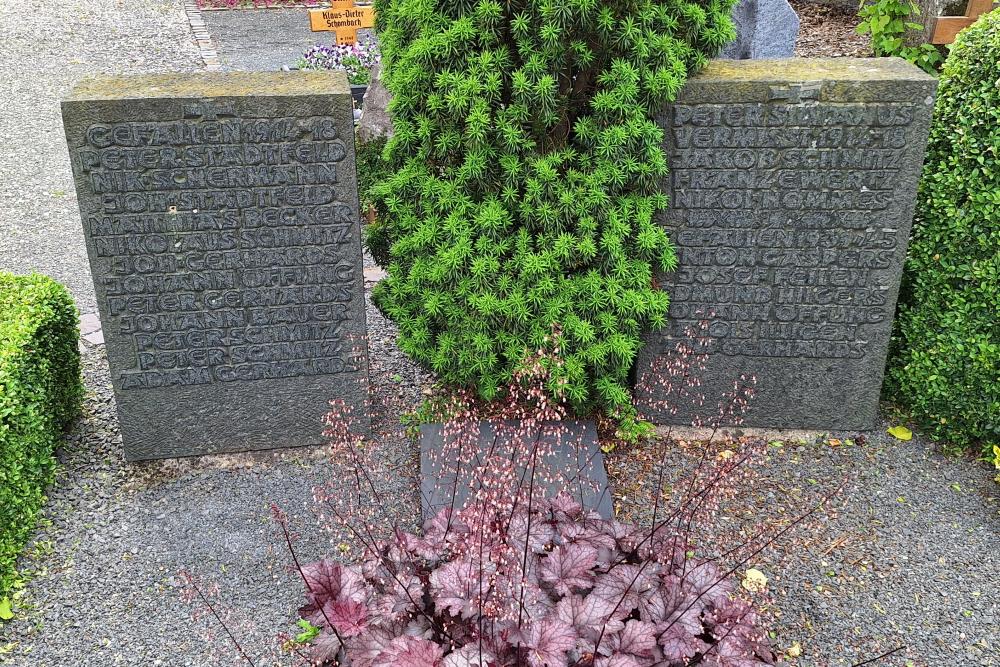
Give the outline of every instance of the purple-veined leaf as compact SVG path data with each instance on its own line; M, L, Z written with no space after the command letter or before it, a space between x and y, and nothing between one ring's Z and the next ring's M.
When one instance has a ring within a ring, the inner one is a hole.
M741 653L753 655L759 662L754 664L774 664L774 655L769 640L759 625L759 617L754 607L746 600L739 598L724 598L712 609L704 614L705 624L712 636L720 640L719 651L726 657L731 658Z
M424 539L428 544L442 549L446 540L451 541L469 534L470 530L458 512L453 515L450 508L444 508L435 515L427 520L423 525Z
M642 531L637 530L635 526L614 520L602 521L603 532L618 543L624 546L633 543L637 538L641 539L643 535Z
M713 563L706 561L697 562L689 560L686 565L686 570L682 577L685 585L689 585L696 595L701 595L701 601L707 605L727 597L734 587L730 580L722 579L719 570Z
M557 604L555 613L558 619L572 626L580 636L589 639L592 646L603 629L605 633L614 633L622 629L624 625L620 620L614 619L607 621L613 609L613 604L592 594L582 598L579 594L562 598Z
M480 649L477 643L470 643L451 653L445 657L441 667L489 667L496 663L496 657L486 648Z
M770 663L765 662L756 655L753 647L744 637L729 635L709 647L704 654L703 663L715 667L762 667Z
M704 624L701 617L702 608L697 604L688 608L689 605L682 603L679 607L669 614L665 621L664 626L672 628L680 626L688 633L694 635L700 635L704 630Z
M638 661L634 656L620 653L615 653L610 656L601 656L596 659L594 663L595 667L645 667L649 664L647 660L645 663Z
M327 615L342 636L351 637L361 633L367 628L368 610L364 604L348 599L326 604Z
M554 606L554 602L547 592L540 587L533 576L528 576L523 583L519 580L511 583L511 599L516 601L516 609L523 605L525 614L530 618L542 618L548 615ZM533 571L529 569L529 573Z
M667 604L664 597L665 593L661 590L654 590L648 595L640 598L638 610L639 612L640 620L655 624L663 623L667 615Z
M708 648L707 644L689 632L682 625L676 625L662 633L659 639L659 643L663 651L665 659L669 661L686 661Z
M320 605L330 600L352 599L359 602L363 602L367 595L366 585L362 576L355 568L327 559L302 566L302 574L307 585L307 596L313 604Z
M469 617L476 612L473 596L479 590L473 590L474 582L478 582L478 569L474 563L465 560L447 562L433 571L430 576L431 591L436 609L446 612L453 616Z
M654 564L648 564L643 565L620 564L608 572L598 577L593 588L592 594L609 602L618 609L613 614L618 618L623 618L638 607L642 598L647 597L655 590L655 577L658 572L658 567Z
M402 628L395 626L387 628L376 626L369 626L368 631L348 642L347 647L348 656L351 667L372 667L377 657L388 649L393 640L402 632Z
M529 520L528 511L516 512L510 523L507 540L508 544L514 549L523 551L527 542L527 546L530 552L537 554L544 554L548 546L552 543L554 536L554 530L550 524L541 520L540 516L533 513Z
M408 574L397 577L403 585L391 578L386 583L384 594L374 597L370 606L374 613L384 619L395 621L402 617L418 613L417 605L423 598L423 584L415 575Z
M326 662L335 660L342 646L340 639L334 633L324 631L313 640L309 648L309 655L312 661L316 664L322 664Z
M582 514L583 508L570 494L565 491L560 491L556 496L548 501L548 506L550 510L556 517L558 521L563 521L575 519Z
M596 550L591 547L579 544L568 544L556 548L543 559L539 568L539 573L542 580L552 586L559 595L570 595L576 590L589 589L593 584L594 576L592 571L596 564L597 556Z
M532 621L526 630L524 643L527 649L528 664L532 667L563 667L566 662L566 653L574 648L577 636L572 627L556 618L545 618L538 621Z
M636 620L629 620L621 631L612 635L609 644L613 651L618 653L627 654L641 658L648 658L652 655L657 643L655 635L656 628L654 624Z
M374 661L373 667L441 667L444 656L444 648L429 640L403 635L395 638L389 645Z
M597 559L598 565L607 566L618 554L614 538L590 523L586 524L565 522L556 524L556 529L563 543L570 544L578 544L596 549L598 555Z

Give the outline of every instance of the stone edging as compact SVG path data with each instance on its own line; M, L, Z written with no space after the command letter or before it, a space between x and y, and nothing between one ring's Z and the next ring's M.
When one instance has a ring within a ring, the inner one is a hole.
M199 7L200 11L206 12L223 11L260 10L304 9L310 9L329 8L329 0L318 1L313 4L302 3L298 4L282 5L249 6L227 7ZM366 0L363 0L357 4L366 5Z
M204 22L197 0L184 0L184 9L206 70L216 71L222 68L211 36Z

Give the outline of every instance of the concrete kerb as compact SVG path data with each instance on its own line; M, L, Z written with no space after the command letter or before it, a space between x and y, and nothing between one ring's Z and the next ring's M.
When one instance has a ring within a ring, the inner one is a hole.
M762 439L770 442L775 441L799 443L811 443L819 441L829 435L830 431L797 429L746 428L735 426L728 426L715 429L704 427L682 426L662 426L656 426L656 434L661 437L669 437L673 440L681 440L691 442L709 442L718 443L723 442L731 438L736 439L745 438Z
M193 35L206 69L210 71L217 71L221 69L221 65L216 48L202 16L197 0L185 0L184 9Z

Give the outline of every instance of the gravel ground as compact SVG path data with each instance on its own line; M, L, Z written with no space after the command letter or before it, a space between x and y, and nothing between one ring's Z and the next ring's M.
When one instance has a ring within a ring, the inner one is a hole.
M68 285L83 312L93 312L96 308L58 103L85 74L192 70L201 66L180 0L6 0L0 3L0 64L5 72L0 78L0 208L0 268L22 273L38 270Z
M737 500L724 507L718 524L722 529L752 526L762 521L774 525L798 515L845 480L844 490L819 516L777 543L773 552L750 563L770 576L776 646L785 650L798 641L803 653L793 664L822 667L852 665L904 645L906 650L875 664L893 667L1000 665L1000 554L996 548L1000 525L1000 487L992 481L993 473L976 461L948 459L918 437L906 443L887 435L885 421L872 434L837 433L800 440L774 441L751 483L741 486ZM660 454L648 446L616 451L606 460L619 509L630 520L648 521L648 503ZM689 469L702 445L690 449L660 442L676 480L677 471Z
M198 666L220 664L180 596L179 570L188 569L205 582L220 584L220 599L254 655L270 654L275 633L289 628L302 597L267 512L270 501L285 507L300 535L297 549L304 560L318 557L330 548L311 510L311 487L346 471L327 462L324 447L133 465L123 462L103 346L85 345L87 413L61 453L61 467L41 529L23 561L31 580L17 600L17 620L0 627L0 664L43 667L125 665ZM919 438L904 444L884 434L884 425L865 441L849 433L772 447L756 483L720 516L728 524L794 516L812 499L846 478L845 492L831 508L755 565L768 572L774 594L775 644L784 649L799 641L803 651L797 665L849 665L904 644L906 651L878 664L915 666L1000 665L998 594L1000 502L992 474L977 462L945 459ZM0 4L0 61L16 76L0 78L0 172L0 256L3 268L43 270L68 283L85 313L94 304L56 103L77 78L90 71L187 70L199 66L179 3L72 0L52 4L15 0ZM369 306L374 426L382 435L380 454L391 474L379 478L394 514L404 518L417 516L416 448L401 432L397 416L416 405L428 380L394 345L394 329ZM609 472L624 516L641 520L657 448L622 448L608 457ZM846 19L798 4L803 20L801 55L850 55ZM276 69L292 51L257 56L247 45L271 41L248 30L234 48L247 68ZM666 450L679 471L691 460L687 450L670 444ZM52 25L73 26L52 40ZM377 280L378 269L368 262L366 276ZM213 12L208 18L244 15Z
M333 41L332 33L312 33L309 27L308 10L301 8L229 11L206 11L202 14L217 50L224 70L276 70L295 63L305 50L318 43L329 43ZM791 4L800 17L800 29L795 52L797 57L868 57L872 55L868 36L858 35L855 31L858 22L855 6L833 6L813 0L792 0Z
M795 51L797 57L817 58L822 57L872 57L872 52L868 35L858 35L855 29L859 22L856 6L835 6L808 0L791 0L791 4L800 17L800 28Z

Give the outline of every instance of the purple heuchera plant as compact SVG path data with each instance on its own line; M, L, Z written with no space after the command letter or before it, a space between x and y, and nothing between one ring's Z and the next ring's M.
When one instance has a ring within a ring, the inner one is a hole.
M450 506L425 523L420 536L403 529L396 518L382 516L395 505L379 491L383 479L393 475L377 443L357 434L350 406L336 399L324 420L333 458L343 471L314 491L321 523L334 534L363 547L356 565L328 559L303 565L298 558L288 517L274 504L271 511L306 590L307 604L300 609L302 635L280 634L281 647L310 665L356 667L591 667L752 667L776 663L755 599L763 591L734 585L736 573L840 493L844 483L796 518L738 533L734 544L700 540L694 528L706 519L711 527L722 503L743 491L753 462L765 456L766 441L723 438L729 448L715 453L706 445L692 471L675 483L668 483L666 450L659 461L649 526L636 527L586 511L566 489L583 491L581 474L547 467L544 460L554 453L542 433L565 435L566 409L558 386L551 392L550 367L560 364L558 327L516 375L503 401L483 405L462 389L430 407L445 436L439 456L456 475L437 482L452 493ZM681 346L660 375L674 397L689 397L701 406L695 374L703 361L696 348ZM190 579L194 597L202 601L246 664L256 664L207 595ZM740 381L721 401L718 418L740 417L750 394ZM491 421L494 440L485 450L479 448L480 421ZM695 544L718 549L718 558L696 556ZM544 495L544 488L565 489L553 496ZM471 492L459 502L459 486Z
M510 515L496 514L482 521L483 507L472 503L458 511L444 510L425 524L422 537L397 530L392 538L383 541L356 566L325 560L301 567L309 604L299 609L302 617L321 630L310 656L319 664L345 664L351 667L499 667L519 665L534 667L622 667L692 665L739 667L774 664L774 655L751 602L736 595L731 577L709 560L695 560L675 535L640 529L587 512L565 492L553 498L540 500L532 508L517 504Z
M319 507L364 550L356 566L330 560L299 566L284 516L275 507L275 514L305 586L308 603L299 612L319 632L311 645L313 663L362 667L620 667L701 665L739 667L774 664L774 657L753 602L733 585L733 575L764 548L754 540L728 552L737 562L733 568L694 555L690 528L703 516L714 512L720 499L742 480L739 470L762 448L748 445L743 453L715 459L705 455L685 484L689 488L671 512L656 501L650 526L639 528L586 511L568 492L576 484L545 464L553 453L540 434L559 430L567 414L560 393L548 391L551 365L560 365L558 330L524 365L508 388L507 398L484 415L481 404L457 393L446 411L441 459L456 469L451 505L424 523L421 536L406 531L397 524L376 539L380 520L369 512L386 505L372 477L378 451L355 434L349 407L336 399L324 422L335 458L351 462L346 477L314 492ZM488 451L477 450L478 422L489 418L496 436ZM466 476L469 495L458 503L458 478ZM545 496L542 481L564 491Z

